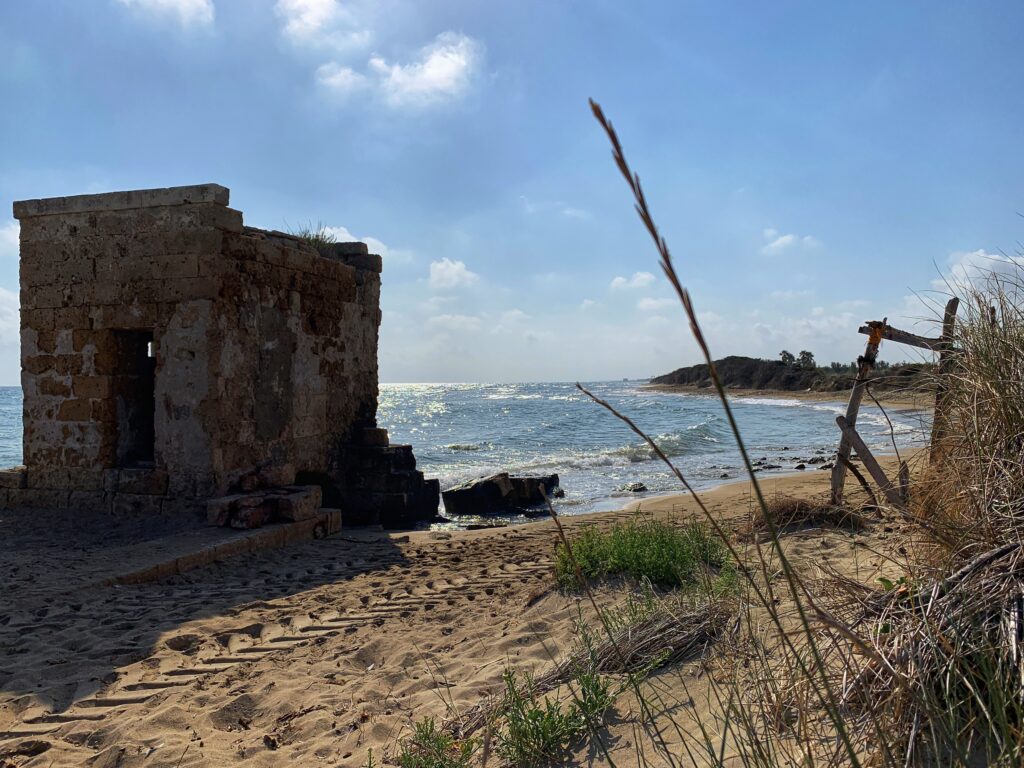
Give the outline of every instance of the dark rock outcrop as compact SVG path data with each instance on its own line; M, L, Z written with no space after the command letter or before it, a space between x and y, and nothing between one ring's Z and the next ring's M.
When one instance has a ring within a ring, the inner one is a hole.
M508 473L499 473L491 476L471 480L444 491L441 495L447 514L454 515L486 514L507 511L513 511L521 507L536 506L544 502L544 492L552 496L559 485L558 475L518 477L510 477Z

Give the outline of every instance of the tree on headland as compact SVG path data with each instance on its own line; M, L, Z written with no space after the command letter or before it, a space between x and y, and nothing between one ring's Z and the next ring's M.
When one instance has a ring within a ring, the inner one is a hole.
M804 350L799 353L797 360L798 367L805 370L814 370L816 367L816 363L812 352Z
M796 361L795 355L786 350L782 350L780 353L780 359L783 365L790 366L794 365Z

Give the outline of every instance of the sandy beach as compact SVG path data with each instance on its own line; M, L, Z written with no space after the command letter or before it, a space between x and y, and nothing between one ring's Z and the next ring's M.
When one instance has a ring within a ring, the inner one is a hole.
M0 700L0 765L73 766L365 765L371 748L376 766L393 764L396 742L424 715L443 721L498 692L505 666L541 672L571 645L581 597L555 590L550 566L557 534L551 521L485 531L388 533L361 530L217 563L155 583L79 590L62 578L57 563L27 594L13 594L0 631L3 654ZM830 528L806 528L786 535L786 545L798 566L813 577L824 555L833 568L869 582L886 573L888 546L898 544L898 525L880 522L860 532ZM708 707L706 673L700 659L657 673L648 683L659 690L675 716ZM643 514L681 521L699 514L691 496L679 495L642 500L621 511L563 519L569 532ZM650 743L640 744L630 722L634 700L621 694L604 736L617 765L638 765L640 748L652 765L661 764ZM752 506L750 483L738 481L702 494L709 510L729 531L743 528ZM827 490L829 472L811 470L799 475L762 479L765 494L814 498ZM573 764L602 764L604 758L582 747ZM609 586L598 593L610 605L619 593Z

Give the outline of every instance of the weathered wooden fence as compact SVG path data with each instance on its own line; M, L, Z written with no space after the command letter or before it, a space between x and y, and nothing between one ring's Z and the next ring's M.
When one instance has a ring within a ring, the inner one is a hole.
M858 331L868 336L865 354L859 358L858 372L845 415L838 416L836 421L841 433L837 454L831 477L831 503L838 505L842 503L845 480L850 461L851 451L855 452L888 501L895 506L902 508L906 505L909 482L909 472L906 462L901 462L896 484L890 480L856 429L856 421L863 398L868 387L881 342L886 340L939 353L939 372L931 439L931 453L933 458L945 430L944 405L946 394L945 374L949 373L952 357L955 322L959 299L951 298L945 307L942 334L939 338L924 337L889 326L886 319L869 322Z

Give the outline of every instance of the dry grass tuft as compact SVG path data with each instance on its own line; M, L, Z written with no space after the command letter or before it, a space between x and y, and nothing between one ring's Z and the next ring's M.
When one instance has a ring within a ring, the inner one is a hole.
M658 668L698 657L735 622L737 611L736 599L720 594L672 593L662 596L648 591L640 595L629 595L621 605L602 612L601 620L608 633L595 633L584 620L578 621L580 639L566 655L549 669L531 680L532 693L541 695L588 675L601 674L626 675L640 679ZM446 726L460 736L469 736L500 717L505 705L504 697L495 697L461 714Z
M748 526L739 533L747 536L770 531L769 518L780 533L810 527L823 526L858 530L865 527L869 519L865 511L850 507L833 505L826 496L815 499L799 498L781 495L766 500L766 508L755 508Z

